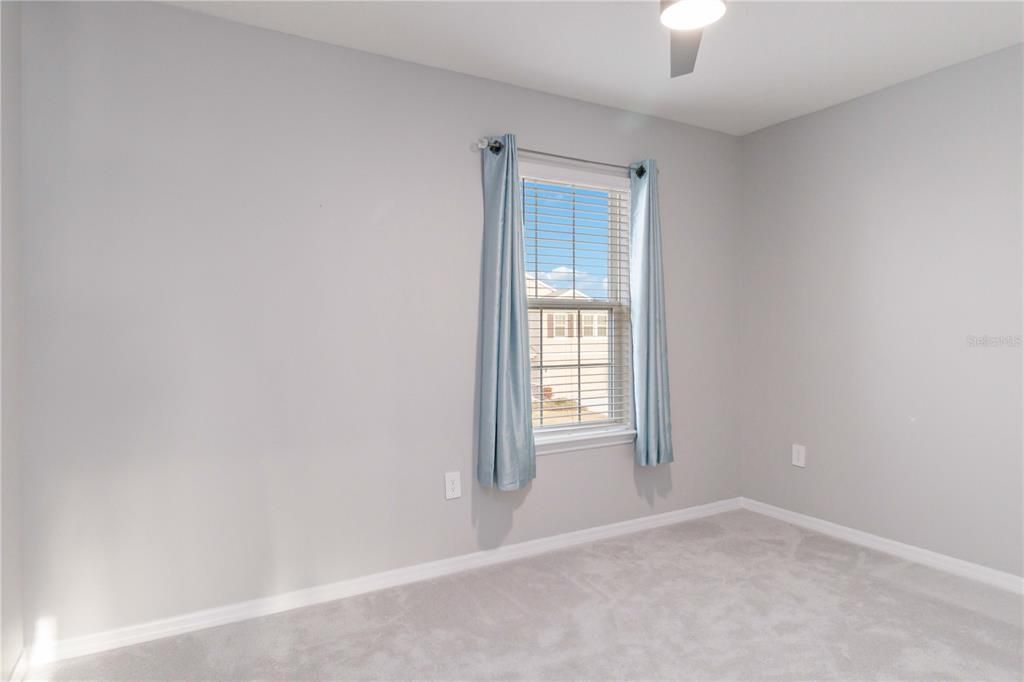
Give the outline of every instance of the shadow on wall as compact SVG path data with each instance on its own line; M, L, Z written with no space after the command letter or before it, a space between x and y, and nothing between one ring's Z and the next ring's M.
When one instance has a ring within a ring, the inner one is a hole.
M495 488L485 488L474 481L471 485L471 513L473 525L476 531L478 549L493 549L502 545L513 527L515 512L523 504L533 484L516 491L500 491ZM649 508L654 509L659 498L664 499L669 496L673 488L671 464L653 467L642 467L634 464L632 468L635 487L637 495L645 500Z
M637 494L644 498L650 508L654 507L656 498L666 498L672 490L672 464L663 464L658 466L651 466L645 467L634 464L633 475Z
M501 546L512 527L515 512L524 502L532 484L515 491L500 491L496 488L486 488L473 481L471 489L471 510L472 522L476 530L478 548L483 549L492 549Z

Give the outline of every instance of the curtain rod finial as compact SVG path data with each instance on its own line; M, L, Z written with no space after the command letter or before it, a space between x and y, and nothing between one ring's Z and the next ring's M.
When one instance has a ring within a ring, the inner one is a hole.
M504 145L500 140L487 138L480 138L477 142L477 148L481 150L487 149L494 154L499 154L504 147Z

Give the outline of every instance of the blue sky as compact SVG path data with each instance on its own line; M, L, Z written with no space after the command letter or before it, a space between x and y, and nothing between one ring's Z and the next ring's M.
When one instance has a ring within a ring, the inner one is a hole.
M567 187L526 180L524 184L524 213L526 262L528 271L535 274L542 282L560 289L574 288L593 298L607 298L608 254L608 193L600 190ZM575 264L573 257L573 238L576 238Z

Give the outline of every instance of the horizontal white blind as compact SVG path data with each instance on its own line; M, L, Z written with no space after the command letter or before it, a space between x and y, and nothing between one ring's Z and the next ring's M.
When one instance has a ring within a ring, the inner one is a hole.
M529 313L533 423L535 428L627 424L631 422L630 322L629 305L629 194L623 189L572 184L529 178L523 178L525 243Z

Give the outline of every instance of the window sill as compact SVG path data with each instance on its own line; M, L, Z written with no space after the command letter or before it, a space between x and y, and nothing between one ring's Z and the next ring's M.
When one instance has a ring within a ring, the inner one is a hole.
M535 433L535 447L537 456L542 456L559 453L602 448L612 446L630 444L635 440L636 431L632 428L619 427L613 428L586 430L569 430Z

